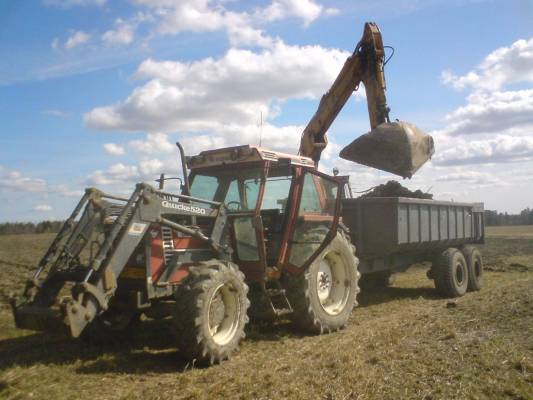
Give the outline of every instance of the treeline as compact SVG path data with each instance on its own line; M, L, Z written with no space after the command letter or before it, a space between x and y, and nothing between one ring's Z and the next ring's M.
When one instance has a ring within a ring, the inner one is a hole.
M37 223L29 222L12 222L0 223L0 235L10 234L49 233L57 233L60 229L64 221L47 221L49 220ZM500 213L493 210L485 210L485 225L488 226L513 225L533 225L533 209L527 208L516 214Z
M527 208L517 214L499 213L493 210L485 210L485 225L489 226L512 225L533 225L533 209Z
M0 223L0 235L5 234L17 234L40 233L55 233L59 231L64 221L43 221L38 223L28 222L14 222Z

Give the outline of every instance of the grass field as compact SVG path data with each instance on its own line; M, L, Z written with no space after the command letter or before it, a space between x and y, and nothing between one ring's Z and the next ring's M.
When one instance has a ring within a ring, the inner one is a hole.
M185 364L176 350L170 321L144 321L130 341L120 345L88 346L80 342L27 331L16 331L6 302L9 292L21 290L25 278L52 239L50 235L0 236L0 398L17 399L131 399L208 399L225 398L248 399L461 399L533 399L533 227L488 228L487 243L482 248L486 267L485 287L481 292L469 293L450 306L448 301L437 296L423 268L415 267L400 276L394 286L383 291L359 294L360 306L353 313L348 327L337 333L320 336L302 336L287 322L264 326L250 325L239 354L223 364L201 369Z

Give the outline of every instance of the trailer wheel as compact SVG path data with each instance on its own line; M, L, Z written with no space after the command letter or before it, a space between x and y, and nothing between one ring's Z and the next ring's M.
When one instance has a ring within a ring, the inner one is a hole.
M469 279L468 267L464 256L457 248L449 248L439 255L437 257L432 268L436 288L444 297L459 297L465 294L467 290Z
M87 343L99 345L107 343L114 343L126 340L132 338L132 333L140 323L141 314L137 312L110 309L102 314L94 318L85 328L80 335L80 339Z
M353 309L357 304L356 297L359 291L358 282L360 275L357 268L359 262L355 254L355 248L345 234L339 231L332 241L314 261L305 272L297 276L288 277L287 288L287 296L293 309L292 319L294 323L307 332L316 333L332 332L344 327Z
M478 291L482 288L483 284L483 262L481 254L479 250L475 246L465 245L461 250L466 260L468 268L469 275L468 284L468 291Z
M183 356L190 361L200 364L213 364L224 360L237 350L240 340L245 337L244 328L248 320L247 311L250 304L247 297L248 287L244 281L244 276L235 264L216 260L204 261L190 268L190 275L184 283L176 292L176 304L174 317L178 346Z

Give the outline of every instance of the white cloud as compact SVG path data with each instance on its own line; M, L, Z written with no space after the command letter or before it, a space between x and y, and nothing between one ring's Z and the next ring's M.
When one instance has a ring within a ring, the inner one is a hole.
M88 53L82 55L76 51L77 58L39 69L31 74L40 79L64 75L70 73L104 68L123 61L123 53L110 54L110 48L122 46L138 54L148 49L151 41L161 35L174 35L182 33L196 33L222 31L227 35L230 46L242 48L252 47L271 48L280 39L267 35L266 28L270 22L291 17L302 20L305 27L321 15L336 15L340 10L333 8L326 8L314 0L274 0L261 6L244 2L235 7L231 0L130 0L139 11L131 18L116 20L113 26L93 35L100 39L100 47L90 34L82 31L72 33L70 37L64 41L57 38L50 43L55 50L75 48L90 41L91 46L86 46ZM106 5L105 0L45 0L46 4L58 6L65 8L86 5ZM279 11L265 13L266 9ZM106 57L99 57L103 52ZM63 59L67 53L63 53Z
M533 130L533 89L499 92L475 92L467 97L467 105L459 108L446 116L445 121L449 124L442 132L449 135L465 135L491 133L498 133L521 130L526 134L532 134Z
M197 32L203 32L219 30L224 26L224 15L222 11L213 9L209 6L208 0L184 0L186 1L172 2L171 7L159 8L158 13L163 16L162 21L159 27L160 32L170 34L176 34L184 31ZM141 2L150 6L154 3L160 3L157 7L161 7L161 2L143 1Z
M458 89L470 88L472 92L467 96L465 105L445 116L446 127L434 133L438 148L433 164L442 166L465 165L471 166L482 165L498 165L502 163L514 163L503 170L497 170L493 173L499 176L514 169L517 176L523 175L523 171L527 168L526 164L533 160L533 89L527 88L520 90L501 90L513 84L533 84L533 39L517 41L508 47L503 47L490 53L476 69L459 78L448 71L443 72L443 81Z
M272 21L284 19L292 16L301 18L306 26L319 17L323 10L322 6L311 0L274 0L269 6L259 12L259 15L267 21Z
M478 67L462 76L456 76L449 71L442 72L442 81L456 89L467 89L466 104L456 109L444 117L445 127L432 133L436 143L436 152L432 161L413 177L412 184L433 186L438 197L464 201L485 201L487 208L509 209L511 203L524 208L526 202L517 199L531 197L531 191L524 191L524 186L531 182L528 171L533 170L533 88L528 87L533 81L533 39L518 41L508 47L501 48L492 52L480 63ZM511 201L510 196L517 197Z
M533 82L533 38L526 40L518 40L508 47L502 47L490 53L476 69L462 76L457 76L448 70L442 73L442 81L457 89L463 89L469 87L478 90L499 90L505 85L520 82Z
M154 154L171 153L176 151L176 146L169 141L168 135L161 133L151 133L146 136L146 140L134 140L129 142L128 145L135 150L141 153L148 154Z
M128 165L121 163L117 163L104 170L98 170L88 176L85 183L92 186L112 186L113 192L120 192L131 193L134 188L134 184L143 181L153 184L154 180L162 173L166 173L170 175L174 174L178 167L175 159L170 159L162 160L155 158L141 160L135 165Z
M124 155L125 151L124 147L114 143L107 143L103 145L105 151L109 154L118 156L120 155Z
M59 184L61 185L55 185L51 187L49 187L48 193L56 193L66 197L72 197L79 198L84 194L83 190L79 189L73 189L63 184Z
M291 153L295 154L298 150L301 133L305 127L292 125L279 127L268 123L265 123L262 128L258 125L229 125L221 128L216 134L202 135L189 135L179 140L184 147L187 154L196 154L204 150L250 144L253 145L260 145L263 147L282 152Z
M71 49L80 45L86 43L90 40L90 35L82 31L75 31L67 40L65 43L64 47L67 49Z
M19 171L13 170L0 166L0 189L3 189L11 191L38 192L44 192L47 188L47 184L45 180L36 178L32 178L25 176Z
M137 166L126 165L122 163L112 164L107 170L98 170L93 173L88 177L87 182L90 185L101 185L122 184L129 181L130 182L135 180L139 175Z
M473 141L469 140L457 140L436 154L433 161L436 165L462 165L515 162L533 160L533 136L529 137L504 135L501 135L494 138L487 138Z
M122 20L118 19L115 24L116 25L115 29L107 30L102 36L102 40L108 44L117 45L126 45L132 43L134 39L134 29L135 29L133 25Z
M34 211L41 212L48 212L52 210L52 208L50 205L46 204L39 204L35 206L34 206L32 210Z
M5 192L23 192L38 193L46 195L51 194L57 194L68 197L78 197L83 193L79 190L73 189L66 185L51 185L44 179L27 176L20 172L6 167L0 166L0 193Z
M155 2L147 0L142 0L142 3L151 7L157 7L157 13L161 18L158 28L158 31L163 34L177 34L183 32L211 32L220 30L224 30L227 32L231 45L236 46L242 45L247 46L255 46L268 47L272 45L272 39L266 36L261 30L253 26L254 22L251 16L245 12L233 12L225 10L222 5L214 6L206 0L188 0L170 4L161 4L166 2Z
M165 163L158 159L151 159L147 160L141 160L138 167L140 176L151 178L156 176L164 172L165 172Z
M190 63L167 61L146 60L139 67L136 74L137 78L149 78L148 82L136 88L127 99L113 105L96 108L84 115L85 124L94 129L109 130L174 132L236 132L235 127L257 126L261 111L266 122L277 112L277 104L289 99L300 98L317 98L325 92L334 80L347 56L347 52L315 46L290 46L278 41L272 50L264 49L259 52L241 49L231 49L220 59L208 58Z
M341 13L339 9L337 8L326 8L323 13L329 16L335 16L340 14Z
M471 185L491 185L503 183L500 179L492 174L476 171L461 171L459 172L454 172L441 175L436 177L436 181L445 182L458 182Z
M183 32L210 32L222 30L226 31L232 45L256 46L269 47L274 42L261 30L261 26L269 22L295 17L301 19L306 27L323 13L330 15L338 14L338 10L331 8L324 10L323 6L312 0L275 0L265 7L257 7L252 12L242 11L238 12L227 10L223 1L194 0L169 1L165 0L136 0L135 2L154 11L160 21L157 28L160 34L175 34Z

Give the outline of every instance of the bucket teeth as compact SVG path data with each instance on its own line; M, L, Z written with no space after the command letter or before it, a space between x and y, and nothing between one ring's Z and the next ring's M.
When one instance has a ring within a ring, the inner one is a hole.
M426 162L430 159L434 152L433 138L411 123L398 121L390 123L382 123L372 130L356 139L340 151L340 157L344 159L392 173L408 179Z

